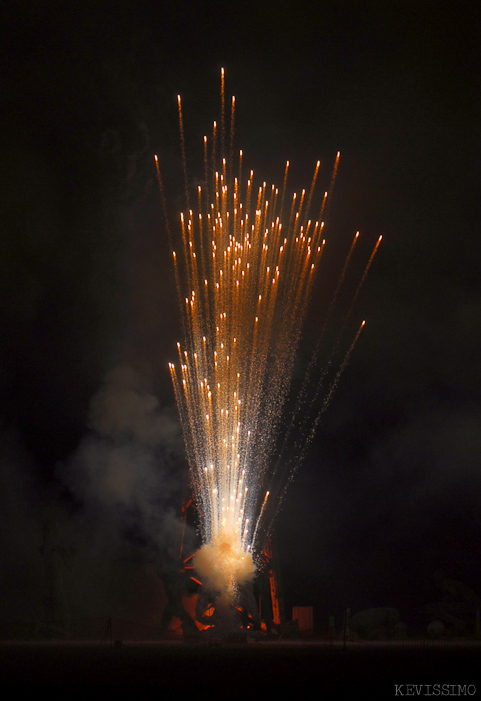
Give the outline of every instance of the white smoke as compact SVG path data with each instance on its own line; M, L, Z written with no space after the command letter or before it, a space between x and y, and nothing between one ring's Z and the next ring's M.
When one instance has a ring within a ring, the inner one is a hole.
M110 438L116 441L127 438L139 444L151 447L162 445L169 453L178 453L181 442L178 422L169 409L160 409L158 398L148 390L142 377L130 366L122 365L111 371L105 379L104 385L92 399L90 407L90 424L99 435Z
M131 366L121 365L107 375L103 385L91 401L89 416L90 433L82 440L70 463L59 468L61 478L86 511L90 521L97 520L101 532L109 543L114 538L120 539L119 545L126 546L122 541L134 538L154 549L166 544L166 532L169 539L180 532L181 524L172 529L172 522L178 522L173 512L181 502L183 457L180 427L172 407L163 408L142 377Z

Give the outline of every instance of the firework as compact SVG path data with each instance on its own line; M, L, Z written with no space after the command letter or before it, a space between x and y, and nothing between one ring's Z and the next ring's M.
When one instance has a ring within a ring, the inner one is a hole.
M222 70L220 136L215 121L211 140L204 136L205 183L197 189L196 208L191 208L185 153L181 100L178 96L179 119L187 208L180 216L181 249L172 251L177 289L181 303L183 342L178 344L179 364L169 364L187 450L195 497L199 509L203 543L194 564L216 590L231 600L237 584L252 577L261 544L262 523L269 501L273 459L302 326L316 274L325 245L323 219L340 157L338 152L328 193L324 194L317 219L310 218L320 162L316 163L309 189L294 194L286 207L287 162L281 190L264 182L255 188L253 170L246 179L242 177L243 155L233 156L235 98L231 108L229 154L226 158L226 131L224 109L224 75ZM156 158L159 183L163 195L162 184Z

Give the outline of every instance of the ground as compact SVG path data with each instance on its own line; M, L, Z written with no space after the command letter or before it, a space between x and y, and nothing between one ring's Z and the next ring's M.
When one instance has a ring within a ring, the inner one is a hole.
M255 699L270 691L296 692L296 698L315 698L322 693L324 699L353 698L367 692L370 699L410 695L408 685L416 685L412 696L445 695L442 685L467 685L465 693L460 694L457 686L455 695L475 696L481 647L479 643L466 644L414 643L392 644L351 644L298 641L294 643L264 642L209 645L178 642L109 645L88 643L0 644L0 677L3 689L47 690L51 692L82 694L86 691L114 691L117 698L133 698L138 691L171 692L195 692L195 698L224 699L248 698ZM436 684L441 686L436 694Z

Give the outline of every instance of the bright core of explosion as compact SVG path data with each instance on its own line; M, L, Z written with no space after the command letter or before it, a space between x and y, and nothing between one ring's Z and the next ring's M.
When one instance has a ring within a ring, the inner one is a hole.
M210 543L204 544L196 554L194 558L193 563L197 571L211 589L221 594L219 602L227 604L233 601L238 586L254 580L255 568L251 553L246 551L239 542L238 536L234 532L221 531L213 537Z

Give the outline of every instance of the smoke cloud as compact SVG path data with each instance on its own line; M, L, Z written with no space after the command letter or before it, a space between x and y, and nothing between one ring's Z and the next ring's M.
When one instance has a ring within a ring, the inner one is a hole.
M118 616L150 623L160 620L163 604L159 602L159 570L165 553L177 559L181 540L187 548L195 536L177 515L187 474L180 428L174 408L161 406L145 378L130 365L120 365L107 374L101 387L91 400L88 420L90 431L81 441L75 453L68 462L57 466L58 475L76 501L77 507L70 525L75 523L76 533L71 532L75 553L71 565L71 597L77 607L89 613ZM150 608L142 598L151 600Z
M83 439L69 464L60 468L60 476L71 492L84 506L90 517L108 524L112 530L108 540L115 534L120 540L132 538L143 541L146 546L159 547L166 531L169 537L173 535L173 505L178 504L181 497L183 457L180 428L172 408L162 408L142 377L130 366L123 365L116 368L108 374L102 387L91 401L89 419L91 433Z
M218 604L225 606L234 603L237 587L250 582L254 579L255 569L251 554L244 551L239 547L239 539L230 534L221 532L211 543L202 546L193 559L193 563L207 588L219 594Z

